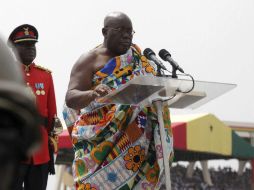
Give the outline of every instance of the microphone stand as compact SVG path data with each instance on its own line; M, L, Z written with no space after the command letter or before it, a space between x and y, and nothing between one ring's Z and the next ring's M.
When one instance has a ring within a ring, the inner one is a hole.
M159 77L168 77L175 78L171 76L172 75L167 75L161 72L162 68L161 66L157 65L157 72L156 76ZM178 77L174 77L176 78Z
M169 158L165 155L167 148L166 141L167 137L165 133L165 127L163 119L163 112L162 114L163 106L163 102L165 101L160 98L157 99L153 100L152 103L156 108L158 117L159 127L161 138L161 142L163 154L163 162L164 168L165 180L166 190L171 190L171 180L170 173ZM157 65L157 77L169 77L161 72L162 67L159 65ZM172 78L177 78L176 73L176 69L174 73L172 73ZM173 74L175 74L175 77L173 77Z
M162 75L161 68L162 70L161 66L157 65L157 76L161 77Z
M161 69L163 68L161 66L157 65L157 75L155 76L162 77L167 77L178 78L176 72L177 70L178 69L172 66L172 75L168 75L162 74Z
M172 78L178 78L176 74L177 68L176 69L173 65L172 68Z

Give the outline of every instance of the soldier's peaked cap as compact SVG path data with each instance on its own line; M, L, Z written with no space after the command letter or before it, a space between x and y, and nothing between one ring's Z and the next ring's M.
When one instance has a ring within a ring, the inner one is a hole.
M29 24L24 24L15 28L11 33L8 39L8 41L15 44L21 42L28 41L32 41L37 42L38 40L38 33L37 29L33 26Z

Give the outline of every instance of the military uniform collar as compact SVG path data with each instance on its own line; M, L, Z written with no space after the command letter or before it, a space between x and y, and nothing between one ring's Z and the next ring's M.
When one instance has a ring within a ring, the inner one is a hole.
M28 65L22 64L22 66L25 72L29 72L31 68L36 64L34 63L32 63Z

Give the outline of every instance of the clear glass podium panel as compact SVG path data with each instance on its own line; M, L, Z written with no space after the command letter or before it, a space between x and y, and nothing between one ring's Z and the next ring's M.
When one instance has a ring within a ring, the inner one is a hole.
M221 95L227 92L236 87L235 84L222 83L212 82L199 81L195 81L195 85L193 90L188 93L181 93L187 91L191 89L193 84L192 80L180 79L176 79L168 77L141 76L140 76L134 79L123 85L118 89L112 92L106 96L98 98L96 101L103 103L126 104L146 106L152 104L153 100L158 100L166 101L171 108L192 108L190 109L196 108Z

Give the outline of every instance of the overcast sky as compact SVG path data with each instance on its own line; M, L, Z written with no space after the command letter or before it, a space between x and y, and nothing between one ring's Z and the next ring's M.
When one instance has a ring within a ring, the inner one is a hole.
M197 80L237 84L237 87L224 95L189 113L209 112L215 114L219 119L231 121L246 122L254 122L253 112L254 102L253 74L254 68L254 1L250 0L160 0L156 1L132 0L125 1L113 0L93 0L89 1L83 0L68 1L52 0L35 1L29 0L2 1L0 12L0 32L5 38L18 25L26 23L34 25L39 30L39 41L37 45L38 53L36 63L52 70L55 86L58 110L60 116L71 68L80 55L101 43L103 39L101 33L104 16L111 11L122 11L129 15L133 22L133 27L136 32L133 41L143 49L149 47L157 53L162 48L167 49L186 72L191 74Z

